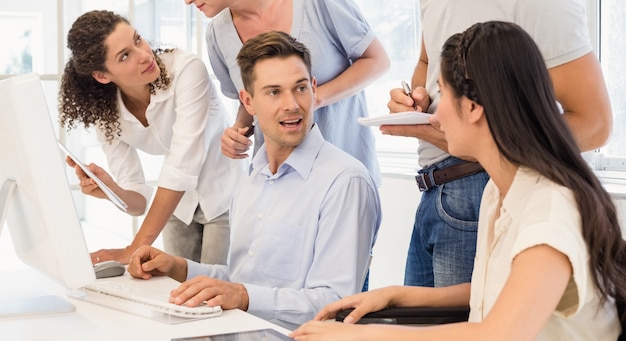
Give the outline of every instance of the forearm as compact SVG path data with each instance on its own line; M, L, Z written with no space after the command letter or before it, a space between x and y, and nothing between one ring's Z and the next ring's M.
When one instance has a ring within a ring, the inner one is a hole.
M171 278L179 282L183 282L187 279L188 271L187 260L181 257L175 256L174 258L174 262L175 264L172 270L168 275Z
M161 232L165 225L171 217L184 192L170 190L165 188L159 187L156 192L153 202L140 228L130 246L130 247L135 249L143 245L151 245Z
M387 71L390 64L389 59L384 49L378 39L374 39L363 55L350 66L335 78L317 87L316 108L323 107L337 102L354 95L362 90Z
M581 152L590 151L602 147L607 141L610 134L610 130L612 126L612 119L608 122L608 120L604 120L602 125L599 121L590 120L585 117L572 112L565 112L564 117L571 130L574 137Z
M458 285L434 288L430 287L396 286L392 286L384 289L390 297L389 301L391 306L398 307L432 306L433 307L462 307L469 306L470 290L470 283L464 283Z
M111 189L123 202L127 204L126 213L133 216L138 216L144 213L146 208L147 202L145 197L139 193L135 191L130 190L126 190L118 186L117 185L116 189Z
M412 76L411 83L412 89L415 89L417 87L425 87L426 83L427 74L428 66L428 58L427 54L423 40L422 41L420 55Z
M359 331L358 340L392 340L396 341L411 340L466 340L464 341L478 340L482 341L489 340L499 340L497 336L495 337L484 330L481 325L470 323L455 323L449 324L426 326L373 325L366 325L365 328L354 329Z

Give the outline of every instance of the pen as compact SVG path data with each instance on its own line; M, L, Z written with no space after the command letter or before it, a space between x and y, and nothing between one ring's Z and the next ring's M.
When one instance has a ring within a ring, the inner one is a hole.
M401 81L402 87L403 88L406 95L412 99L413 99L411 93L411 89L409 85L404 81ZM417 106L414 99L413 104L413 109L416 110L417 110Z
M249 138L251 136L254 134L255 126L257 125L257 121L255 116L253 119L253 122L248 126L249 128L244 134L244 136Z
M255 127L254 123L252 124L247 128L249 128L244 134L245 137L249 137L253 135L254 133Z

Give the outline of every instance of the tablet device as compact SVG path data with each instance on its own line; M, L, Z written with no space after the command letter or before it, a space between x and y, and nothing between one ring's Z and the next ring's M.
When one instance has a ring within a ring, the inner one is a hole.
M60 149L76 163L85 173L88 177L94 180L99 187L111 201L120 209L125 212L127 211L127 204L120 198L105 184L92 172L88 169L86 165L82 162L72 153L61 142L57 140L58 145Z
M358 123L362 125L372 126L389 125L405 125L426 124L430 124L429 119L432 115L427 113L419 112L402 112L370 117L358 117Z
M171 341L249 341L255 341L259 340L270 341L293 341L293 339L272 329L261 329L259 330L255 330L231 333L208 336L200 336L176 338L171 339Z

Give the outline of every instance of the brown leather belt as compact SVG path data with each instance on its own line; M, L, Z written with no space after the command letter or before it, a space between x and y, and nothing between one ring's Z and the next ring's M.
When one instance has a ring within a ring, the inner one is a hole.
M483 171L483 167L478 162L467 162L440 169L432 171L432 176L428 173L418 173L415 177L418 187L420 191L427 191L436 186Z

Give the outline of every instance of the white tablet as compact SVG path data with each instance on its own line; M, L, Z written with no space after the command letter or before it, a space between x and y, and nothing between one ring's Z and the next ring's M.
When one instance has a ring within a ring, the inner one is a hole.
M358 123L369 126L392 125L406 125L425 124L429 124L429 119L432 115L427 113L419 112L400 112L386 115L377 116L364 118L362 117L358 118Z
M89 177L94 180L99 187L112 202L119 208L125 212L127 211L127 204L121 199L92 172L88 169L86 165L82 162L65 147L61 142L57 140L58 146L63 150L65 154L71 158L85 173Z

